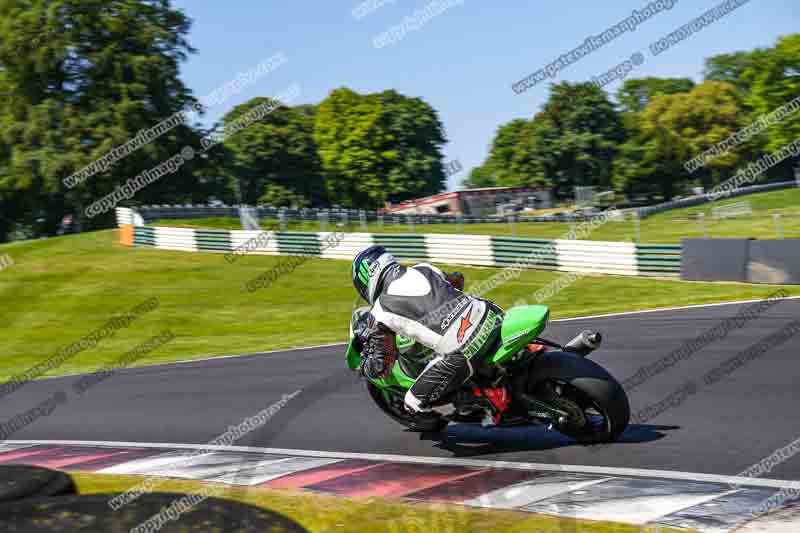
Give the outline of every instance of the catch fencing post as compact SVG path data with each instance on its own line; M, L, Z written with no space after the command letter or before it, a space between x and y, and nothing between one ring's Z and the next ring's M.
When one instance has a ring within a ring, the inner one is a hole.
M364 210L360 210L359 212L359 216L361 229L365 232L367 232L367 225L366 214Z
M243 230L260 230L257 216L258 215L256 210L246 206L242 205L239 208L239 213L241 225ZM255 217L254 214L254 210L255 212Z
M784 234L782 225L781 220L781 215L779 214L773 214L773 218L775 223L777 236L778 239L784 239Z
M383 229L384 225L384 215L382 214L378 214L377 217L377 223L379 228Z
M286 231L287 227L287 223L285 207L281 207L278 213L278 217L281 231Z
M414 215L407 215L407 224L409 227L411 232L414 233L415 231L414 219Z
M705 222L705 213L699 213L698 216L699 225L701 226L701 230L702 232L704 237L707 238L708 234Z
M508 215L507 219L510 229L512 236L516 236L516 233L514 221L514 216L512 215Z
M327 232L328 219L329 215L328 214L328 210L318 210L318 215L320 226L320 232Z
M638 209L637 211L633 211L634 224L635 240L637 244L641 242L641 221Z

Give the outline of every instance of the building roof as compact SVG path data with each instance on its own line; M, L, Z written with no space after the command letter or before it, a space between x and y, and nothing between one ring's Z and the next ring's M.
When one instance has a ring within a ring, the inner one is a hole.
M526 187L523 186L519 187L488 187L476 188L462 189L455 192L464 193L462 192L494 191L499 192L504 191L508 191L512 192L515 190L530 190L532 191L537 189L533 187Z
M533 192L539 190L543 190L543 188L531 187L484 187L480 188L463 189L456 191L446 192L420 198L409 200L396 204L389 205L384 209L388 212L401 209L405 209L443 201L458 197L464 194L468 195L477 194L481 195L486 194L508 192Z

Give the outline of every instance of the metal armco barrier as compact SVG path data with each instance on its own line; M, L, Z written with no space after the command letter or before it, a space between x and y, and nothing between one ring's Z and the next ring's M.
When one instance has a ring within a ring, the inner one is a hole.
M601 211L590 214L578 213L556 213L546 216L528 216L516 214L507 216L493 216L488 217L441 215L386 214L382 215L378 212L355 209L333 208L329 209L313 208L291 209L261 205L251 208L259 219L282 219L288 221L303 221L332 223L348 221L352 223L365 222L380 222L387 225L416 224L414 225L436 224L506 223L510 220L514 222L577 222L605 216ZM157 220L214 218L218 217L239 218L239 206L221 206L187 205L145 205L136 207L134 212L140 215L144 224ZM620 209L624 216L635 211L641 219L669 210L703 204L710 201L706 195L699 195L677 200L640 208ZM742 187L733 191L722 199L757 193L796 187L800 187L800 181L787 181Z
M712 201L704 194L678 200L636 209L640 218L645 218L669 210L704 204ZM724 196L719 197L717 200L721 200L761 192L765 192L796 187L800 187L800 181L786 181L767 184L741 187Z
M452 215L381 214L374 211L364 211L356 209L321 209L315 208L293 209L276 208L269 206L259 206L251 208L260 219L284 219L288 221L301 221L318 222L322 220L332 224L347 221L351 223L359 223L363 217L363 221L372 223L380 220L384 225L423 224L452 224L505 223L510 220L516 222L570 222L583 221L603 216L601 213L587 214L568 214L556 213L546 216L528 216L516 214L504 216L467 216L459 217ZM239 206L223 206L215 207L196 205L147 205L136 207L136 212L140 213L146 223L158 220L182 219L225 218L239 218Z
M342 233L320 232L299 232L224 230L209 230L186 228L152 227L134 224L134 212L120 208L117 213L121 228L121 243L136 246L148 246L168 250L230 253L250 243L247 254L273 255L308 255L331 259L352 260L359 251L373 244L383 245L398 258L442 263L498 267L519 266L523 268L618 275L678 277L681 270L681 245L638 245L633 243L571 240L548 240L478 235Z

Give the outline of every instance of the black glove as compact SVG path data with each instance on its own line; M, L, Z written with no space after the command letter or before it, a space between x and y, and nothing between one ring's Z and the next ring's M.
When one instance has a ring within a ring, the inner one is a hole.
M385 369L384 352L383 348L384 340L382 334L374 334L367 339L362 352L362 360L361 371L364 376L371 379L377 379L382 375Z
M386 335L391 333L381 328L377 328L365 341L361 352L362 358L359 372L364 376L370 379L377 379L386 377L389 373L396 359L396 355L395 350L390 349L393 345L393 337Z
M362 353L370 337L378 331L379 326L371 313L365 313L358 319L353 328L353 332L356 342L356 347L359 352Z

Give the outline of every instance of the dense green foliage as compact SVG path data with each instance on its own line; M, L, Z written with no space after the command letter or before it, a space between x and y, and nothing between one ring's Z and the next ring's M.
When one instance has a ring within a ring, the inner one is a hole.
M137 132L197 102L178 77L178 65L192 50L185 40L189 27L188 19L165 2L136 0L65 0L39 1L1 0L0 5L0 93L6 98L0 109L0 242L15 220L31 223L41 217L50 228L67 212L82 212L85 205L110 192L113 187L179 152L184 145L197 144L197 132L187 124L180 124L158 140L129 155L123 164L118 164L70 189L61 180L136 136ZM204 187L196 187L200 173L189 163L168 179L160 180L141 192L137 199L169 201L190 191L203 195ZM85 219L85 225L99 222Z
M693 186L702 186L707 190L732 176L739 169L769 151L775 151L800 137L800 112L795 112L691 172L684 167L686 163L749 125L759 117L772 112L800 96L800 33L779 39L775 47L713 56L706 61L705 80L697 85L689 78L655 78L627 79L616 93L616 103L608 102L604 93L588 84L555 83L542 110L530 119L515 119L499 127L490 146L489 155L482 165L473 169L466 183L471 186L542 185L553 187L558 198L571 198L575 186L596 186L600 189L612 189L633 198L666 199L687 194ZM760 182L793 178L794 158L776 166L762 176Z
M360 95L349 89L342 88L333 91L320 105L316 120L315 136L325 174L327 192L332 201L348 207L381 206L388 201L396 203L417 196L439 192L444 186L444 172L440 147L445 142L442 125L434 109L418 98L407 98L392 90L370 95Z
M710 162L691 177L683 166L686 161L728 137L746 123L746 117L735 87L725 82L706 81L687 92L656 95L631 122L628 139L621 152L621 157L615 162L617 169L614 183L617 189L628 193L657 191L665 198L671 198L696 179L707 189L731 175L732 169L740 162L739 151L732 151Z
M190 20L168 0L0 0L0 243L17 228L30 235L53 234L63 215L72 214L83 229L113 224L113 209L93 218L85 215L86 207L190 147L197 155L125 198L121 205L199 203L213 199L298 206L339 204L372 207L442 190L445 180L440 149L445 140L437 114L426 102L390 91L362 96L346 89L335 91L319 105L282 105L267 98L255 98L230 110L212 130L225 133L221 142L207 150L200 140L211 132L202 130L195 119L204 109L180 79L180 65L194 49L187 42ZM73 181L76 174L156 126L160 133L106 166ZM275 107L256 120L249 120L246 114L264 103ZM228 134L227 127L241 118L244 126Z
M180 79L180 65L194 50L188 42L190 20L167 0L0 0L0 243L21 228L34 235L53 235L62 216L72 214L83 229L112 225L113 209L90 218L86 208L191 147L196 154L123 198L117 196L114 205L197 203L213 200L293 206L342 206L372 208L442 191L446 180L441 151L447 138L436 110L423 100L390 90L363 95L344 87L332 91L321 103L307 104L257 97L231 109L211 130L226 133L210 148L201 141L211 133L198 126L203 107ZM572 198L574 186L590 186L654 200L686 194L693 186L713 187L767 151L774 151L800 137L800 112L795 112L689 173L684 164L741 129L800 95L800 33L780 38L774 47L720 55L707 59L704 81L696 85L690 78L647 78L626 80L613 98L591 83L555 83L543 108L532 116L498 126L486 161L471 171L465 186L539 186L552 188L559 199ZM161 128L160 133L106 166L93 165L143 134ZM797 161L788 160L768 171L760 180L788 179ZM91 165L92 173L70 181Z
M626 80L617 92L616 97L620 107L620 111L624 113L637 113L644 110L654 97L661 95L668 95L690 91L696 84L689 78L664 78L646 77Z
M237 106L223 118L223 123L235 122L254 108L265 104L275 106L274 110L260 120L249 125L226 139L223 152L226 159L224 166L226 175L238 182L243 202L251 205L264 201L273 205L307 205L310 201L319 202L323 199L321 168L313 135L316 110L312 105L288 107L268 98L253 98L244 104Z
M779 40L775 48L764 51L758 51L758 62L754 61L744 70L742 77L749 82L751 88L747 96L747 101L754 114L768 113L794 99L800 98L800 33ZM770 128L765 138L768 150L777 150L788 143L800 138L800 112L795 112Z

